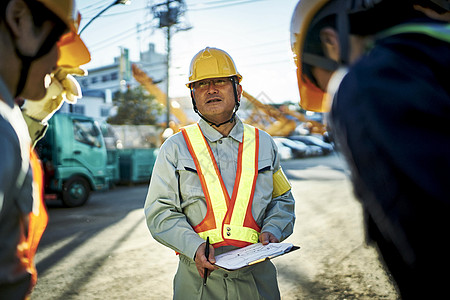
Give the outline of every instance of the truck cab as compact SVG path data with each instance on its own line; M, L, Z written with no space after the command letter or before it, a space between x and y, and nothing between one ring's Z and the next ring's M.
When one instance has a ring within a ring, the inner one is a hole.
M102 133L98 124L94 119L83 115L61 113L57 113L49 120L49 124L46 135L38 143L36 148L44 166L45 180L45 189L46 199L61 199L64 205L70 207L80 206L86 203L89 197L91 191L105 190L109 188L111 178L108 174L108 161L106 148Z

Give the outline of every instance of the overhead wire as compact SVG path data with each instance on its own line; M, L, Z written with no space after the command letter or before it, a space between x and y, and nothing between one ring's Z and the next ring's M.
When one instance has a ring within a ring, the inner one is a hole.
M94 10L98 9L103 6L105 6L107 2L110 2L106 0L101 1L97 1L94 3L86 6L78 9L81 11L85 12L85 11L90 9ZM104 2L104 4L101 3ZM92 7L96 6L95 7L95 8Z
M100 50L104 48L108 47L114 44L119 41L129 38L140 32L144 31L148 29L151 29L152 25L147 25L147 26L141 29L137 30L136 27L129 29L118 34L112 37L110 37L106 40L96 43L98 44L89 45L89 49L96 50Z
M92 51L99 51L125 39L129 38L140 33L153 28L152 22L155 20L151 20L139 25L142 26L139 30L134 26L108 37L103 40L90 45L89 46ZM225 4L221 1L215 1L194 3L189 7L187 11L196 11L220 8L246 4L257 1L267 1L265 0L257 0L251 1L243 0L230 0ZM266 42L253 45L237 47L229 51L232 51L259 48L262 46L273 44L277 45L278 44L286 43L286 39L282 40ZM104 15L104 17L123 15L127 15L147 8L146 6L138 9ZM85 10L90 8L89 12L100 8L105 5L98 5L98 1L96 4L92 4L82 8ZM264 64L287 63L290 59L284 59L282 60L274 60L270 61L264 60ZM280 52L276 50L272 50L269 52L265 52L258 54L258 57ZM182 76L186 75L186 72L172 72L170 76ZM177 56L181 60L184 54L188 54L188 50L183 52L177 52ZM261 65L261 62L258 61L254 63L245 64L246 67L251 66ZM172 64L172 68L176 69L180 69L180 67L176 67L176 64ZM200 4L205 7L194 8L195 6Z
M218 6L208 6L193 10L203 10L221 8L231 6L244 4L257 1L266 1L264 0L254 0L250 1L244 0L246 1L236 0L229 0L227 4L223 4ZM100 18L104 18L112 16L123 15L136 12L139 11L143 11L141 10L146 8L145 7L123 12L106 14L101 16L98 17ZM106 5L97 5L98 3L94 4L92 4L87 6L82 9L81 10L83 14L86 14L85 10L88 8L92 8L88 11L95 11ZM203 5L207 5L214 4L212 5L223 3L223 1L210 1L212 2L203 3ZM190 7L187 11L192 10ZM104 3L106 3L105 0Z
M189 10L195 11L199 11L204 10L222 8L227 7L244 4L258 2L265 1L267 0L243 0L245 1L239 0L235 0L233 1L227 1L226 5L222 3L225 1L214 1L206 3L200 3L196 4L192 5L190 9ZM199 5L200 7L201 8L195 8L195 5ZM233 2L235 1L241 1L239 2ZM211 5L212 6L207 6L205 5ZM205 6L207 7L201 7Z
M261 1L266 1L264 0L256 0L250 1L244 0L246 1L236 0L231 0L226 4L220 5L220 7L224 7L245 4L250 2ZM123 15L136 12L139 11L143 11L141 10L146 8L145 7L137 9L118 13L106 14L99 17L100 18L104 18L112 16ZM92 8L92 11L102 7L103 5L98 5L94 7L94 3L83 8L84 9L88 8ZM111 40L111 36L104 41L105 43L105 47L115 43L111 41ZM203 5L207 5L214 4L212 5L223 3L223 1L210 1L212 2L203 3ZM209 6L198 9L196 10L203 10L219 8L218 6ZM96 47L96 49L101 49L99 45L103 42L99 42L95 44L91 47ZM128 37L133 34L127 34L128 30L127 31L123 33L127 37ZM116 34L116 35L112 37L113 38L119 35L120 34ZM145 29L152 29L149 27ZM188 11L191 10L189 7ZM144 30L140 30L140 32L142 31ZM135 32L136 34L139 32Z
M84 19L89 19L93 17L104 8L107 6L109 1L102 1L104 2L99 1L94 4L89 5L79 10L82 15Z

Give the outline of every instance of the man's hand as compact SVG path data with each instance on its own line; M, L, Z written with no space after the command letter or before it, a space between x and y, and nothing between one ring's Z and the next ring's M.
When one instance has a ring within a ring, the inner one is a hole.
M51 82L47 90L46 96L42 99L38 100L26 100L23 109L25 114L38 121L42 121L44 123L61 107L64 101L71 103L76 103L78 99L82 97L81 89L78 83L71 74L83 76L87 72L80 68L63 68L61 67L51 74Z
M196 268L197 268L199 275L203 278L204 278L204 274L205 268L206 268L211 271L207 274L209 274L216 269L218 268L212 264L216 263L215 262L214 250L213 246L210 245L209 255L208 260L205 255L205 251L206 243L202 243L198 248L196 252L195 259Z
M266 245L270 243L279 243L279 241L272 233L268 232L262 232L259 237L260 242L264 245Z

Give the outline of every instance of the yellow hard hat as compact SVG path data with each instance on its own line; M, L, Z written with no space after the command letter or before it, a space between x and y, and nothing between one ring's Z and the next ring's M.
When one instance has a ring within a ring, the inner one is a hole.
M198 52L191 61L189 75L189 80L186 86L190 87L191 83L202 80L212 78L216 78L237 76L240 83L242 76L238 72L234 63L234 62L227 52L219 49L215 48L206 47L206 48Z
M66 24L69 30L67 33L62 36L58 44L60 55L58 62L58 66L73 67L78 67L89 62L91 58L90 53L86 46L78 34L78 28L81 20L81 16L76 8L75 0L36 0L41 3L51 11Z

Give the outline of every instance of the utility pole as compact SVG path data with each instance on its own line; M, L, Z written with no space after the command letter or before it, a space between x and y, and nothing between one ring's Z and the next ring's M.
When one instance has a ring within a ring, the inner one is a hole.
M154 4L151 8L155 18L159 19L159 28L166 28L166 128L169 128L170 116L170 108L171 106L169 98L169 78L171 47L171 42L172 28L175 27L175 32L182 30L187 30L191 28L187 27L182 27L178 26L179 22L179 18L186 11L186 7L183 0L167 0L159 4Z
M169 80L170 60L171 46L170 42L171 36L171 26L167 26L167 41L166 48L167 46L166 52L167 56L166 57L166 108L167 106L166 115L166 128L169 128L170 116L170 106L171 106L169 98Z

